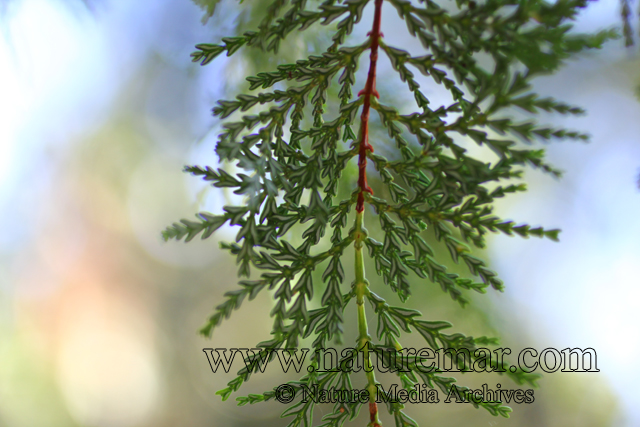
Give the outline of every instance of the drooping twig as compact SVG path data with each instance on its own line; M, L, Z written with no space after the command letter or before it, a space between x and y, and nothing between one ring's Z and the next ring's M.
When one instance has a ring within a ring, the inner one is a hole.
M376 69L378 56L379 38L383 35L380 31L382 0L376 0L373 25L371 32L369 34L371 41L370 63L367 80L364 89L358 93L358 97L364 95L363 110L361 116L360 138L358 163L359 171L358 186L360 190L356 206L356 211L361 213L364 209L364 192L373 193L371 189L367 184L366 170L367 160L367 151L374 151L368 140L368 126L370 107L370 96L373 95L379 98L379 95L376 89Z

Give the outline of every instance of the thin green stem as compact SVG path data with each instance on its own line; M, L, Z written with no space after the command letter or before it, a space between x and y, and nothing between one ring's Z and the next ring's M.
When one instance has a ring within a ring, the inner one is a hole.
M377 389L377 383L374 370L371 361L370 351L372 339L369 335L365 309L365 299L369 294L369 284L365 277L365 270L363 256L363 252L364 242L367 237L367 232L363 224L363 212L356 212L356 217L354 231L353 235L355 252L355 276L354 288L356 296L358 331L359 332L357 340L358 349L363 351L364 368L367 378L369 397L370 427L381 427L376 401Z

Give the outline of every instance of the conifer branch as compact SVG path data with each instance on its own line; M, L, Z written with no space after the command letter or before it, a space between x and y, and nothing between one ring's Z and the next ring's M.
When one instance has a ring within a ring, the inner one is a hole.
M425 52L415 54L383 42L380 30L383 0L326 0L313 9L303 0L272 0L251 32L197 45L191 59L205 65L225 51L228 57L247 46L275 54L296 29L304 33L318 22L333 33L326 51L246 77L250 92L217 102L212 113L223 122L215 150L221 162L237 165L237 172L190 165L184 170L218 188L228 188L245 199L239 206L224 206L222 214L198 213L195 220L181 220L163 230L162 238L189 241L198 236L206 240L224 224L237 230L235 242L220 244L238 263L239 288L226 293L200 332L207 337L247 299L251 300L265 290L273 291L271 339L257 344L258 352L246 358L247 365L218 393L225 401L256 373L251 367L261 360L272 361L276 350L296 349L301 339L313 338L307 373L299 380L286 383L298 395L314 386L325 393L332 388L353 392L349 369L321 371L320 352L332 344L342 344L344 309L355 299L358 323L357 345L366 366L372 368L372 356L395 371L403 391L422 383L428 390L463 396L471 392L437 366L431 371L422 369L425 357L409 358L401 342L402 334L418 332L429 349L457 350L447 360L463 369L481 362L517 383L536 387L538 374L515 369L505 361L484 360L478 346L497 345L497 339L442 332L453 324L442 320L426 320L419 311L405 307L413 286L436 285L462 306L470 304L470 292L504 291L504 283L475 250L485 248L488 232L558 239L558 231L502 219L492 210L495 200L527 189L519 180L526 166L560 177L561 171L544 161L544 151L528 146L562 139L589 140L582 132L544 126L531 119L517 120L508 117L514 109L532 116L540 111L568 115L585 114L582 109L532 92L533 77L556 71L572 54L598 47L618 34L611 29L588 35L570 33L571 23L586 0L526 0L514 3L508 0L456 0L457 10L448 11L433 0L385 0L396 9L409 34L419 40ZM400 114L396 99L381 101L375 84L380 50L390 60L393 70L415 99L417 111ZM378 386L374 369L366 370L370 427L382 426L376 397L381 395L397 427L418 426L405 412L404 405ZM337 402L322 419L321 427L339 427L358 416L362 401ZM312 427L313 400L291 402L282 417L292 417L288 427ZM373 3L373 22L367 40L346 44L368 3ZM419 77L447 90L453 102L438 106L424 94ZM343 293L345 250L353 244L355 252L354 281L349 292ZM369 48L369 67L364 88L353 98L359 58ZM512 409L498 401L474 399L470 402L496 416L508 417ZM278 398L275 390L236 398L238 405L254 404ZM398 296L403 306L392 306L372 291L382 283ZM370 335L364 303L368 300L377 319L375 336ZM379 280L365 279L365 246ZM470 154L469 143L496 155L493 161ZM340 356L338 367L353 366L359 352ZM364 228L365 215L372 219L371 236ZM374 153L370 135L380 136ZM451 268L456 264L464 265L465 274ZM344 229L351 218L354 224L347 234ZM359 131L352 130L360 113ZM505 14L504 6L514 6Z

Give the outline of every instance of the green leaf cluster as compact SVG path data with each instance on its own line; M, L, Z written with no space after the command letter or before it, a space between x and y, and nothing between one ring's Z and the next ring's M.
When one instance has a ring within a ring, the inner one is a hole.
M353 301L364 314L359 344L367 344L380 355L396 353L387 363L402 359L401 333L419 332L429 347L476 350L478 344L495 344L494 340L442 333L450 323L424 319L419 311L392 306L370 290L362 272L351 287L345 284L344 251L366 249L377 273L403 304L410 296L417 277L434 284L463 306L469 302L468 291L504 290L503 282L471 249L485 247L487 232L558 239L558 232L502 219L494 213L492 204L504 195L527 190L524 184L513 183L527 165L558 177L560 172L544 160L544 150L529 148L534 143L565 139L588 140L584 133L540 125L534 119L516 120L508 116L516 109L531 116L541 111L572 115L584 114L584 110L532 92L532 78L556 71L568 57L586 49L597 48L618 34L609 30L590 35L572 34L570 22L586 4L586 0L558 0L552 3L541 0L457 0L454 12L435 1L386 0L397 12L410 35L418 39L425 51L412 53L380 41L380 50L415 98L415 112L402 114L392 100L369 99L389 140L371 143L393 146L393 156L367 153L381 184L364 195L370 218L374 220L380 241L368 235L354 206L362 190L352 178L364 130L356 128L365 95L354 96L358 63L371 46L371 38L347 46L353 27L360 22L369 0L322 1L274 0L256 30L198 46L191 59L204 65L224 53L229 56L244 48L277 54L282 41L319 23L334 33L324 52L247 77L250 93L219 101L212 111L223 123L215 150L221 161L237 169L188 166L184 171L245 198L242 205L224 207L222 214L198 213L195 220L181 220L164 230L163 238L189 241L198 236L205 239L225 224L237 230L235 242L221 244L238 261L239 289L227 293L201 331L207 337L247 299L251 300L263 290L274 291L272 339L256 345L265 351L298 347L302 339L312 339L314 350L342 340L344 312ZM421 372L409 363L410 372L397 372L405 390L420 382L448 393L452 387L465 391L441 371ZM299 391L303 385L352 389L349 372L313 372L290 384ZM339 403L323 419L322 426L338 426L358 415L361 403ZM314 402L298 402L289 407L282 416L292 416L291 427L311 424ZM433 106L421 88L419 80L443 86L451 96L451 105ZM386 404L398 427L416 425L398 402ZM376 340L366 334L363 301L368 301L377 316ZM245 368L219 393L225 400L253 374ZM493 162L477 158L464 146L471 142L495 154ZM506 374L519 384L535 385L536 375L506 370ZM508 416L510 409L497 401L477 404L495 415ZM238 398L240 405L272 400L274 391ZM427 242L426 232L430 230L448 251L439 253ZM447 260L466 266L468 277L447 270ZM329 94L332 87L340 87L335 100ZM314 296L320 308L309 308ZM210 14L217 1L206 3Z

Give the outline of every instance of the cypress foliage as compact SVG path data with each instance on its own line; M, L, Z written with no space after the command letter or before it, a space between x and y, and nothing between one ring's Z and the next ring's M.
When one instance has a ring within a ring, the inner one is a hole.
M273 0L256 29L222 39L218 44L199 44L191 59L205 66L221 54L230 56L242 49L254 49L277 55L282 42L313 26L324 25L333 34L324 52L248 76L250 93L219 101L212 113L224 123L215 150L221 162L237 166L238 172L231 173L223 168L188 166L185 171L244 197L244 204L224 207L224 214L198 213L195 220L182 219L162 232L165 240L205 239L225 224L238 228L235 242L220 245L238 260L239 288L226 294L200 332L207 337L246 300L265 290L275 290L272 338L257 345L263 351L252 358L274 358L273 349L297 349L301 339L312 338L314 351L341 341L345 309L358 313L358 351L341 358L339 366L350 366L359 354L368 366L374 353L395 370L404 390L421 383L446 393L469 391L437 367L426 372L417 365L427 359L408 358L401 343L402 333L418 332L431 349L468 350L474 363L478 346L496 344L496 340L443 332L452 325L404 306L416 281L435 283L457 303L467 305L469 292L503 291L503 283L484 261L472 254L471 248L484 248L487 232L558 239L558 231L506 221L493 214L493 200L527 188L509 181L529 166L559 177L560 172L544 160L544 150L528 147L535 143L562 139L587 140L585 133L539 125L534 119L516 120L507 115L515 108L533 116L541 110L566 115L584 114L584 110L532 92L531 81L537 76L554 72L571 56L586 49L597 48L617 34L609 29L591 35L571 34L571 22L586 4L586 0L456 0L456 11L445 10L438 1L376 0ZM299 393L306 387L351 389L351 375L365 375L372 398L367 405L372 427L381 425L375 398L376 371L355 373L347 369L318 373L320 353L312 352L308 373L289 386ZM411 114L400 114L393 99L383 99L376 89L377 64L380 56L387 56L399 78L413 94L417 108ZM380 30L384 2L394 7L410 35L420 40L423 52L410 52L387 44ZM323 417L322 426L337 426L356 417L364 402L336 402L333 411ZM414 74L422 74L451 93L452 104L434 106L422 90ZM291 427L311 425L314 401L293 401L282 415L292 417ZM490 367L519 383L535 386L538 374L510 370L506 363ZM385 403L397 426L415 426L399 401ZM239 389L252 373L245 368L219 393L224 400ZM462 147L467 140L495 153L495 161L480 160ZM472 401L494 415L507 416L512 409L498 401ZM396 293L401 305L395 307L373 291L384 284ZM273 400L274 389L262 394L236 398L239 405ZM371 113L377 114L386 139L370 139ZM353 41L349 38L356 24L370 26L368 38ZM446 258L468 267L467 277L447 271ZM436 252L424 237L429 228L448 251ZM368 55L368 70L365 82L355 78L361 56ZM367 326L366 306L378 317L375 332ZM367 255L375 266L370 283L364 276ZM353 250L355 265L343 265L343 255ZM217 2L198 0L211 16ZM373 8L373 22L361 22L366 7ZM307 308L315 294L321 301L320 308ZM374 175L380 184L371 189L366 174ZM353 269L354 283L345 283L346 269ZM364 226L365 214L375 231L371 236ZM468 359L450 356L463 369ZM375 151L384 145L392 155L384 156Z

